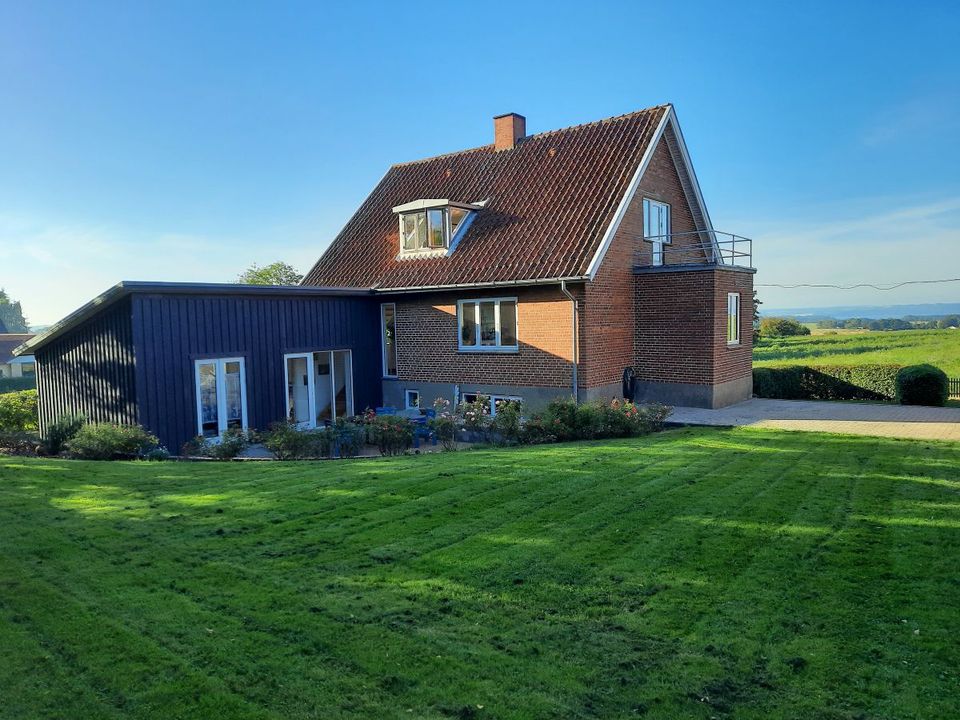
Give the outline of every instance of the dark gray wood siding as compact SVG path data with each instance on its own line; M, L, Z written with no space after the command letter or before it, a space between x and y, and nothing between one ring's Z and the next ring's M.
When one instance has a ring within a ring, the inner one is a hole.
M194 369L197 358L238 357L245 358L248 423L252 428L264 429L271 423L285 418L286 410L283 357L285 353L340 349L352 350L355 411L381 403L379 315L379 303L373 298L342 296L279 296L135 294L132 310L138 397L138 421L158 436L172 452L177 452L184 442L197 434Z
M136 422L136 396L130 298L124 298L64 335L36 351L41 432L58 418L67 413L82 413L92 422L129 424Z

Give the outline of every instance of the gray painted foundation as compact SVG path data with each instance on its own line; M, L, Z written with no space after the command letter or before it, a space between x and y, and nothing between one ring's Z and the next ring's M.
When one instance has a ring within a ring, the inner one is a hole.
M405 390L416 390L420 392L421 406L425 409L432 408L435 398L442 397L455 404L458 390L460 394L469 393L479 393L489 395L514 396L522 398L525 412L538 412L544 409L548 403L557 398L570 397L572 393L569 388L560 388L469 383L460 384L384 379L382 382L384 406L403 408L405 403Z
M738 379L715 385L684 383L672 383L637 380L635 384L634 401L639 402L657 402L673 406L712 408L720 408L747 400L752 397L752 374Z

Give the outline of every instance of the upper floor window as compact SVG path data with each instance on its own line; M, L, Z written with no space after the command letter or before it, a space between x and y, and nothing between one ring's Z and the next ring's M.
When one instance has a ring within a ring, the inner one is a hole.
M400 233L400 255L415 254L443 255L451 250L470 222L473 212L482 206L463 203L454 203L445 199L420 200L394 207L393 211L399 215Z
M517 331L517 298L501 298L497 299L463 300L458 303L459 329L459 350L464 351L514 351L518 350Z
M664 259L664 245L671 243L671 227L670 206L671 205L644 197L643 201L644 235L645 239L651 242L652 265L657 266L663 265Z

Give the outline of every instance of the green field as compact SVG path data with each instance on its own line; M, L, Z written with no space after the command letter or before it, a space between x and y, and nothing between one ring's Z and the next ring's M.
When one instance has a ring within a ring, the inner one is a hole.
M325 463L100 463L0 457L0 717L7 718L723 718L948 718L960 714L960 615L957 610L960 545L960 447L950 444L753 430L681 429L642 439Z
M904 331L871 331L832 335L821 334L808 336L764 339L754 347L754 366L771 366L795 364L848 365L861 364L900 364L905 365L929 363L941 368L951 377L960 377L960 330L908 330Z

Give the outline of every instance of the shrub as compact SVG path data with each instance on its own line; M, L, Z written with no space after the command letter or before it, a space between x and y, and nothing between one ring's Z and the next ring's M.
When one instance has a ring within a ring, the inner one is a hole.
M811 333L810 329L806 326L793 319L787 318L768 317L761 320L760 327L760 332L763 337L780 337L810 335Z
M549 403L542 417L544 423L549 433L556 437L559 442L576 439L577 411L577 404L572 397L555 399Z
M435 415L427 421L429 426L444 450L451 451L456 449L457 431L460 423L456 417L449 412L450 406L450 401L444 398L436 398L433 405Z
M327 435L331 440L339 457L355 457L360 453L366 441L367 431L363 425L342 418L336 420L333 427L327 429Z
M79 459L97 460L130 459L139 457L158 446L157 438L138 425L88 424L83 426L67 444L67 450L72 457Z
M28 456L36 456L41 446L41 442L37 434L33 432L23 431L4 431L0 430L0 454Z
M220 435L220 441L217 443L205 443L206 452L205 456L218 460L227 460L235 458L241 454L251 443L251 438L248 432L238 428L229 428Z
M535 445L540 444L553 443L558 441L557 435L552 432L543 416L535 415L525 421L521 430L521 442L525 444Z
M182 446L181 455L185 457L204 457L219 460L227 460L235 458L240 454L251 444L253 437L252 433L236 428L231 428L224 431L219 438L219 442L213 442L202 436L196 436Z
M265 448L274 454L278 460L288 460L327 457L330 451L330 439L328 434L322 429L318 431L298 429L296 423L284 422L279 422L271 425L269 430L262 436L262 442Z
M23 390L16 392L11 392L0 395L0 431L16 431L32 430L37 428L38 415L37 390Z
M407 419L402 417L389 415L378 415L369 425L371 440L378 448L381 455L400 455L412 446L414 433L413 424Z
M519 443L521 436L521 403L517 401L501 400L497 403L495 415L489 420L489 429L493 432L495 441L499 444L512 445Z
M59 455L65 448L68 442L75 437L86 422L85 416L78 414L64 414L47 428L43 444L43 451L49 455Z
M754 395L761 398L827 400L893 400L896 395L896 377L902 366L872 364L868 365L838 366L817 365L813 366L797 365L778 367L762 367L753 369Z
M896 398L899 403L905 405L915 405L944 406L948 398L948 376L940 369L928 364L921 364L902 368L896 376Z
M489 425L490 417L490 396L478 396L476 400L472 402L462 402L458 408L458 414L465 429L473 431L485 431Z
M159 446L144 453L141 459L148 461L164 461L169 460L171 456L169 451L165 447Z

